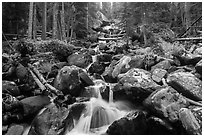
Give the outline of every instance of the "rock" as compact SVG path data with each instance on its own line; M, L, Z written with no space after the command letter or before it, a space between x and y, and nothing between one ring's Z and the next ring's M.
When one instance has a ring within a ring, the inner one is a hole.
M7 93L13 96L19 96L21 94L19 89L17 85L15 85L17 84L11 81L4 81L6 80L2 81L2 93Z
M67 111L69 110L63 107L56 107L56 105L52 104L50 104L50 105L43 109L34 119L31 125L31 127L28 134L31 135L56 135L63 134L65 132L64 130L66 123L65 125L65 120L67 117L69 112Z
M94 85L93 81L92 80L88 75L86 72L82 71L79 73L79 77L85 87L86 86Z
M202 56L198 55L188 54L186 55L173 55L180 61L181 65L182 66L187 65L191 65L195 66L202 58Z
M179 118L181 121L183 126L189 134L194 135L202 135L202 128L199 124L195 117L191 111L192 110L190 110L186 108L181 108L179 112Z
M86 68L92 61L92 56L88 54L84 53L85 54L77 54L75 53L71 55L67 58L68 64L71 65L69 66L74 65L81 68Z
M142 69L133 68L127 72L118 76L119 77L119 81L113 89L114 95L114 97L119 97L120 95L118 94L123 93L125 93L125 95L130 95L133 100L137 101L141 100L141 101L147 97L155 90L159 88L160 86L154 82L151 78L151 73Z
M153 72L153 70L157 68L167 70L167 71L171 68L171 64L170 61L166 60L165 60L163 61L162 61L151 67L151 72Z
M198 73L202 75L202 60L201 60L196 64L195 68Z
M117 79L112 77L112 73L114 69L115 64L116 66L117 61L115 60L113 60L109 66L105 68L105 70L102 75L104 78L106 82L111 82L109 83L113 82L116 82Z
M187 106L188 104L188 102L184 99L185 98L181 95L175 90L171 87L164 87L162 88L157 90L152 93L149 97L145 99L144 104L147 108L149 108L152 112L156 112L156 114L157 114L168 119L169 121L174 122L178 121L179 117L178 114L180 109Z
M16 76L21 80L25 78L26 76L27 74L28 76L28 70L26 69L27 68L22 65L23 64L18 64L18 66L16 68Z
M102 54L97 55L97 60L99 63L102 62L111 62L112 58L112 55L104 53Z
M105 70L105 66L104 63L94 62L90 67L88 71L92 74L95 73L97 73L101 75Z
M143 65L144 67L143 58L144 60L144 55L136 55L132 57L131 56L131 61L128 63L130 67L128 70L131 68L144 68ZM122 71L124 72L123 69Z
M80 91L82 87L82 83L80 79L79 74L81 70L79 67L73 66L65 66L59 71L54 83L54 87L63 92L64 95L69 94L73 96L78 96L80 93Z
M144 112L142 111L134 111L132 112L131 112L126 116L120 119L115 121L109 126L107 131L105 132L109 135L142 135L146 134L147 128L146 117Z
M115 78L121 73L122 66L123 68L125 65L125 68L129 68L130 66L127 64L131 61L131 57L127 56L123 56L119 61L117 64L114 68L113 72L112 73L112 77Z
M5 134L8 135L22 135L24 131L24 126L22 125L15 124L10 127L9 128L7 133Z
M152 78L155 82L160 83L161 83L163 77L164 78L166 76L167 72L166 70L157 68L153 70L152 74Z
M148 130L148 134L151 135L176 135L176 130L173 128L169 122L154 116L152 116L147 119Z
M189 106L188 110L189 108L195 117L197 121L201 128L202 130L202 107L198 106Z
M49 97L45 96L31 96L33 97L29 97L24 99L19 102L21 102L23 106L23 109L24 113L23 111L24 116L28 116L33 115L37 113L39 111L44 107L50 103L50 101Z
M198 101L202 100L202 81L189 72L174 72L170 74L169 74L167 78L167 83L170 85L180 93L188 98Z
M48 78L52 78L57 76L58 70L64 67L64 66L68 66L68 63L66 62L58 62L60 63L53 64L51 68L51 72L49 73Z
M198 55L202 55L202 47L198 48L193 52L193 54Z

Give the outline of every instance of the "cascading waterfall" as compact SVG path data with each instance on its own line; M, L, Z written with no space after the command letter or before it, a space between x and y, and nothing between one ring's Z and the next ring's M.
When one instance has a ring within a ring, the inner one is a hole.
M105 132L110 124L116 120L119 119L124 116L127 112L128 111L120 110L116 107L119 104L114 104L113 99L113 92L110 84L106 84L110 87L109 98L109 102L107 102L103 99L102 98L101 93L101 89L104 90L100 87L104 86L100 83L93 86L92 86L94 89L96 95L99 95L96 97L92 97L89 102L85 102L86 106L86 108L82 114L81 115L79 119L76 123L75 127L69 132L66 134L100 134L105 133Z

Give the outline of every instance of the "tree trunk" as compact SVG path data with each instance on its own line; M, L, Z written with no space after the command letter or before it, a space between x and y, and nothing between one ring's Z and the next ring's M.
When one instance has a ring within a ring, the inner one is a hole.
M191 24L190 14L189 13L190 7L190 3L189 2L185 2L185 8L184 6L185 13L184 11L185 19L185 24L187 30ZM192 31L191 27L189 33Z
M32 39L32 30L33 16L33 2L30 2L29 11L29 18L28 31L28 39Z
M68 16L67 29L67 40L69 43L70 30L70 26L71 22L70 24L71 20L71 5L72 4L68 3Z
M53 39L57 39L57 18L58 8L57 10L58 6L57 8L58 4L59 3L55 2L53 8L53 31L52 29L53 32L52 37Z
M46 40L46 36L47 22L47 4L45 1L43 4L43 12L42 23L43 21L42 28L42 40Z
M62 1L62 5L61 16L61 22L62 36L62 40L65 40L66 39L65 30L65 21L64 17L65 15L64 8L64 4Z
M33 38L35 41L36 37L36 22L37 24L36 15L36 9L37 11L36 7L36 3L34 3L33 7L34 7L33 20Z

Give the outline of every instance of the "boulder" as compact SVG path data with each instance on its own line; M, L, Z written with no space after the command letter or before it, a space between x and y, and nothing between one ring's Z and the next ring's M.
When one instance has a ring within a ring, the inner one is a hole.
M168 75L167 79L167 83L170 85L180 93L185 96L191 99L198 101L202 100L202 81L192 74L193 73L187 72L180 72L176 71Z
M81 68L86 68L92 61L92 56L88 54L84 53L78 53L80 54L74 53L67 58L68 64L71 65L69 66L74 65Z
M152 74L152 78L155 82L160 83L161 83L162 79L166 76L167 72L166 70L158 68L157 68L153 70Z
M22 125L18 124L14 124L10 126L7 133L5 134L8 135L22 135L25 129L26 128Z
M184 99L185 98L181 95L175 90L171 87L164 87L162 88L157 90L152 93L149 97L145 99L144 104L148 109L160 116L167 118L169 121L174 122L178 121L179 119L179 115L178 117L179 111L180 109L187 106L188 104L188 102Z
M193 52L193 54L198 55L202 55L202 47L198 48Z
M180 61L181 65L182 66L187 65L191 65L195 66L202 58L202 56L200 55L188 54L186 55L173 55Z
M164 120L154 116L152 116L147 119L148 131L147 133L150 135L176 135L177 132L176 131L168 121Z
M21 94L19 89L15 82L11 81L4 81L6 80L2 81L2 93L7 93L13 96L19 96Z
M142 69L134 68L127 72L118 76L119 77L119 81L113 88L114 98L117 98L121 96L129 96L134 100L140 102L138 101L142 101L155 90L159 88L160 86L154 82L151 78L151 73ZM122 94L124 95L121 95Z
M197 121L195 117L191 111L192 110L190 110L186 108L181 108L179 112L179 118L181 121L183 126L186 130L188 134L195 135L202 135L202 124L201 127L198 121Z
M23 112L24 116L30 116L36 114L38 112L44 107L50 103L50 101L49 97L45 96L38 95L40 96L36 96L28 97L26 98L21 100L20 103L22 103L23 107Z
M104 53L102 54L97 55L97 61L100 62L111 62L112 58L112 55Z
M81 68L74 66L65 66L59 71L54 83L54 87L61 91L66 95L69 94L73 96L78 96L83 88L84 86L93 85L93 83L92 81L87 74Z
M28 74L28 69L27 71L26 67L23 66L23 65L19 63L17 67L16 68L16 75L20 80L25 79Z
M104 63L94 62L90 67L88 71L92 74L95 73L97 73L101 75L105 70L105 66Z
M166 60L164 60L151 67L151 71L152 71L157 68L161 69L168 70L170 69L171 65L170 61Z
M201 60L196 64L195 68L198 73L202 75L202 60Z
M64 122L68 115L68 109L63 107L58 107L54 104L50 104L50 105L43 109L34 119L31 125L31 127L28 134L31 135L57 135L62 134L64 133L65 123L66 122Z
M147 128L146 116L144 112L139 110L137 110L132 112L131 112L126 116L120 119L115 121L109 126L107 131L105 132L109 135L142 135L146 134Z

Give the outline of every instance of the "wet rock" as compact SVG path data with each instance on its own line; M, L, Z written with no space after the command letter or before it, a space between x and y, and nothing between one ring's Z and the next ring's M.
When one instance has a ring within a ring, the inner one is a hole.
M109 66L105 68L105 70L102 75L104 78L106 82L111 82L109 83L113 82L116 82L117 79L112 77L112 73L114 69L115 64L116 66L117 61L115 60L113 60Z
M2 93L7 93L13 96L19 96L21 94L19 88L18 87L14 82L10 81L2 81Z
M202 60L201 60L196 64L195 68L198 73L202 75Z
M68 64L71 65L69 66L74 65L81 68L86 68L92 61L92 59L91 55L87 54L83 53L85 54L79 54L75 53L71 55L67 58Z
M68 110L66 108L62 107L56 107L56 105L52 104L51 104L45 108L37 115L33 121L30 129L28 134L31 135L58 135L63 133L64 131L65 125L64 121L68 115Z
M183 126L189 134L194 135L201 135L202 133L202 128L199 124L195 117L191 111L192 110L190 110L186 108L181 108L179 112L179 118L181 121Z
M174 57L175 57L180 61L181 65L182 66L187 65L191 65L195 66L202 58L202 56L198 55L189 54L185 55L176 55L178 54L174 55Z
M142 66L144 66L143 62L144 56L142 55L137 55L132 57L131 56L131 60L128 64L130 67L128 70L132 68L145 68ZM122 72L126 72L123 70L122 68Z
M51 72L49 73L48 78L53 78L54 76L54 79L57 75L58 73L58 69L59 70L65 66L68 66L68 63L66 62L58 62L60 63L53 64L51 67Z
M168 70L170 69L171 65L170 61L166 60L162 61L151 67L151 71L152 71L157 68L161 69Z
M73 66L65 66L59 71L54 83L54 87L63 92L64 95L69 94L74 96L78 96L80 93L82 87L82 83L80 79L79 74L81 70L79 67Z
M45 96L31 96L33 97L29 97L24 99L20 101L22 103L23 107L23 112L24 116L28 116L33 115L37 113L39 111L44 107L50 103L50 101L49 97Z
M180 109L187 106L188 104L188 102L184 99L185 98L181 95L175 90L171 87L165 87L160 89L159 89L152 93L149 97L145 99L144 104L147 108L149 108L152 112L156 112L156 114L157 114L168 119L169 121L174 122L178 121L179 117L178 114Z
M193 54L198 55L202 55L202 47L198 48L193 52Z
M25 68L22 64L18 64L18 66L16 68L16 76L21 80L27 77L25 76L28 74L28 70L26 68L26 66Z
M105 70L105 66L104 63L94 62L90 67L88 71L92 74L95 73L97 73L101 75Z
M167 78L167 83L170 85L180 93L185 96L191 99L198 101L202 100L202 81L189 72L174 72L170 74L169 74Z
M152 78L155 82L160 83L161 83L163 77L164 78L166 76L167 72L166 70L157 68L153 70L152 74Z
M120 95L118 94L123 93L125 93L125 95L130 95L133 99L138 101L141 100L145 99L149 95L155 90L159 88L160 86L154 82L151 78L151 73L142 69L133 68L127 72L118 76L119 77L119 81L113 89L114 95L114 97L119 97Z
M201 128L202 130L202 107L198 106L189 106L188 109L191 110L191 111L195 117L197 121Z
M117 64L114 68L112 73L112 77L115 78L121 73L122 66L123 68L125 65L125 68L129 68L131 67L127 64L131 61L131 57L127 56L123 56L119 61Z
M25 129L27 125L28 124L24 125L26 124L12 124L9 128L7 133L5 134L8 135L22 135L23 134Z
M157 117L151 116L153 117L149 117L147 120L148 130L148 134L151 135L176 135L177 132L176 131L169 122L164 120Z
M97 55L97 61L100 62L111 62L112 58L112 55L104 53L102 54Z
M134 111L132 112L131 112L126 116L116 121L115 121L109 126L107 131L105 132L109 135L142 135L146 134L147 128L146 117L144 112L142 111Z

